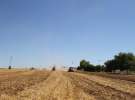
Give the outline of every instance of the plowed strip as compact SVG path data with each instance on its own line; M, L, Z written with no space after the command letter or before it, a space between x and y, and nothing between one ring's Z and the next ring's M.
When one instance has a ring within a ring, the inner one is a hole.
M95 96L96 99L100 100L104 99L102 100L134 100L135 96L134 94L127 93L127 91L123 89L123 91L120 90L122 90L120 86L116 86L118 87L116 88L115 89L113 85L108 85L103 82L105 82L102 78L102 80L99 78L98 77L94 78L92 77L94 76L90 76L79 74L73 73L68 75L71 79L72 77L72 79L77 86L81 88L86 92L94 96ZM115 85L120 85L116 83ZM111 82L107 83L110 84L111 84ZM132 92L131 90L130 92ZM107 79L106 80L107 82Z

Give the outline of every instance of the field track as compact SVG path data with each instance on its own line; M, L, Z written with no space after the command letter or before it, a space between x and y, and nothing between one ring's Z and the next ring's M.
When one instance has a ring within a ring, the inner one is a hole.
M135 100L135 83L130 81L115 79L94 75L90 75L79 73L72 73L61 71L55 71L51 72L47 71L21 71L19 72L11 72L9 77L8 75L7 77L8 73L3 73L0 77L0 100Z

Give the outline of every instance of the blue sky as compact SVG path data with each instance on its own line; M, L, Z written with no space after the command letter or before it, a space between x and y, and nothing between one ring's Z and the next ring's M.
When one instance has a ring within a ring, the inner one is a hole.
M101 64L106 60L113 57L113 55L119 52L131 52L135 53L135 45L134 47L135 39L135 0L0 0L0 66L8 66L9 62L9 57L13 55L13 66L35 66L40 67L47 66L55 64L56 65L65 65L70 67L73 60L75 66L79 65L79 60L84 59L88 60L92 63L97 64Z

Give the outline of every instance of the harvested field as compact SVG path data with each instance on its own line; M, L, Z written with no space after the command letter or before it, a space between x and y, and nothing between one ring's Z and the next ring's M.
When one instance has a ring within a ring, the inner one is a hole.
M14 75L9 78L6 77L1 79L0 80L1 85L0 86L0 95L1 93L0 99L3 100L52 100L135 100L135 86L134 82L132 82L124 80L114 79L106 77L85 74L72 72L56 71L51 72L47 71L38 71L34 70L36 71L27 71L16 73L15 71Z
M49 76L49 72L41 71L28 71L24 70L26 71L14 71L12 72L6 71L4 75L4 72L0 77L0 95L5 94L11 95L15 95L20 91L24 90L24 89L29 87L40 82L44 80Z

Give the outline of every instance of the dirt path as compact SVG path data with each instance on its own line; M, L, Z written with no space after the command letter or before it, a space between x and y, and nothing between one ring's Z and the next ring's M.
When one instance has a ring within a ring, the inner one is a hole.
M10 99L15 100L135 100L135 84L127 81L124 81L107 78L96 76L87 75L78 73L72 73L57 71L53 71L55 72L51 72L51 73L47 79L40 83L32 86L33 87L27 88L23 91L17 93L19 94L10 96L6 95L2 95L0 99L1 100L6 100Z

